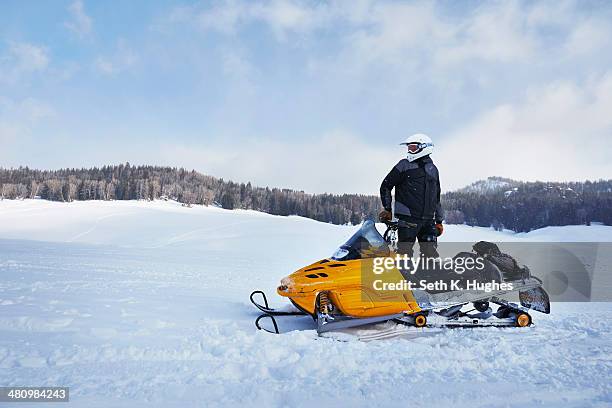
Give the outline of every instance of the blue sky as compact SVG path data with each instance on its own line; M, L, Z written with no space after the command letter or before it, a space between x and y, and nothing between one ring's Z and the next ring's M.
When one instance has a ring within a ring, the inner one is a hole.
M397 144L413 132L429 133L437 147L433 156L441 171L445 191L493 175L529 180L571 180L609 178L612 174L612 2L505 2L301 1L122 1L54 1L45 2L5 1L0 5L0 167L26 165L39 168L78 167L124 162L183 166L228 179L321 192L376 193L382 177L405 152Z

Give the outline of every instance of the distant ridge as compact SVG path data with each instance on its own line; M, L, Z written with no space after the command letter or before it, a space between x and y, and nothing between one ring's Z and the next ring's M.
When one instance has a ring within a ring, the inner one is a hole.
M587 224L594 222L601 222L607 225L612 225L612 180L587 181L583 182L525 182L499 177L489 177L458 190L444 194L443 204L446 211L446 219L448 223L464 223L477 226L492 226L497 229L507 228L516 231L524 232L548 226Z

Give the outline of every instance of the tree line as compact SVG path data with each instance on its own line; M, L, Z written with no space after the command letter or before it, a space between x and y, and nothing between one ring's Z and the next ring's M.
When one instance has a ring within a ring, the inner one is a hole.
M214 205L228 209L250 209L277 215L297 215L335 224L360 223L363 219L376 216L379 206L379 199L373 196L353 194L309 194L296 190L252 186L251 183L236 183L180 168L152 166L133 166L127 163L98 168L82 169L38 170L22 167L15 169L0 169L0 197L9 199L38 198L55 201L68 202L78 200L145 200L172 199L190 206L195 204Z
M134 166L127 164L82 169L38 170L21 167L14 169L0 169L0 198L14 199L35 198L66 202L78 200L145 200L172 199L189 206L196 204L217 206L228 209L250 209L277 215L297 215L335 224L357 224L367 218L375 218L381 207L379 196L348 194L311 194L295 190L253 186L249 183L236 183L180 168L152 166ZM446 212L446 223L510 229L519 232L556 225L590 224L593 220L612 226L612 180L561 183L557 182L520 182L508 179L491 177L459 190L442 194L442 204Z

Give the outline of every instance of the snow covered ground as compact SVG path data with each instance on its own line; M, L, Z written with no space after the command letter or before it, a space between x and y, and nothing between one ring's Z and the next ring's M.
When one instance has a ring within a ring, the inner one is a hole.
M357 228L330 225L298 217L277 217L250 211L230 211L214 208L185 208L173 202L88 202L58 203L27 201L0 201L0 386L71 386L71 407L153 406L293 406L332 405L340 406L569 407L612 406L612 324L610 303L553 304L552 315L534 314L535 326L525 329L454 329L429 337L368 342L342 342L317 336L310 318L284 318L280 323L283 328L296 329L280 336L257 332L252 323L258 314L248 301L249 292L257 288L273 294L279 279L310 261L326 257ZM518 235L462 226L446 226L445 240L566 240L569 228L575 240L612 241L612 227L598 226L555 227Z

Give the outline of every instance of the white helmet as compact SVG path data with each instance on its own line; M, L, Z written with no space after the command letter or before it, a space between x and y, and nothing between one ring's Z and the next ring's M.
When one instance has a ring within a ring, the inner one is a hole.
M408 149L407 160L411 162L421 157L431 154L434 146L431 139L427 135L418 133L420 134L414 134L410 136L402 143L399 145L407 145Z

